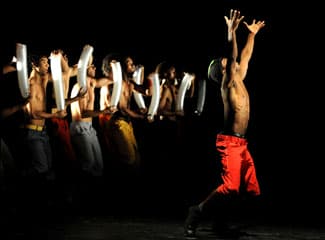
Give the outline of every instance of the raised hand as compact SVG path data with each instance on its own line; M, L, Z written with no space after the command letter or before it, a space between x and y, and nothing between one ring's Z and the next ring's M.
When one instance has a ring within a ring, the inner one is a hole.
M256 22L255 18L252 23L252 24L249 25L248 23L244 21L245 22L243 22L251 33L256 34L261 28L265 26L265 21L258 21Z
M242 20L244 17L245 16L240 16L240 12L239 10L235 10L231 9L230 11L229 18L226 16L224 16L228 30L228 41L231 41L232 39L232 32L237 30L239 24Z

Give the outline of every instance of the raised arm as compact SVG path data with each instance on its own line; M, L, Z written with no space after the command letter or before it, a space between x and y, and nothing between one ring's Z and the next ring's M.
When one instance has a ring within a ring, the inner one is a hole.
M244 21L245 26L246 26L249 31L248 38L247 36L247 41L241 53L240 60L240 72L242 79L244 79L246 75L248 67L248 64L251 58L253 51L255 40L255 36L261 28L265 26L265 22L263 21L257 21L254 19L252 23L253 24L248 25L247 22Z
M227 60L230 61L227 65L227 72L229 73L228 84L231 84L234 79L235 73L236 73L236 69L238 54L238 50L236 32L240 23L244 17L240 15L240 11L231 9L229 19L226 15L225 17L226 23L228 27L228 36L231 35L231 38L228 37L228 42L231 41L230 58Z

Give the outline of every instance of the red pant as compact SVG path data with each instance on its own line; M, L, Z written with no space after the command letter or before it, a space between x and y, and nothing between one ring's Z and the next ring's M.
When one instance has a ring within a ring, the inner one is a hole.
M69 124L68 120L64 118L63 119L59 118L51 118L51 126L50 135L53 140L54 138L55 144L54 148L55 147L54 151L57 153L59 160L64 161L68 165L75 164L76 158L74 150L71 143Z
M111 117L111 115L109 114L100 114L99 117L99 125L101 128L102 136L102 140L101 142L105 145L104 148L109 148L109 139L108 135L107 124Z
M218 134L216 140L216 148L219 155L221 159L222 169L222 177L223 183L217 187L216 191L221 194L226 195L230 193L239 193L240 187L242 183L245 191L253 195L260 195L260 189L258 181L256 175L255 167L253 159L247 147L247 140L244 138L221 134Z

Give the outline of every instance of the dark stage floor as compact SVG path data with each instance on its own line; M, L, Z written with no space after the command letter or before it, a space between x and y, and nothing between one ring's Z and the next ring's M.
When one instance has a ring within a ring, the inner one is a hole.
M183 235L183 223L184 219L182 217L150 216L120 216L88 214L82 215L75 214L70 216L50 217L52 216L38 216L7 218L2 222L0 240L21 240L25 239L38 240L126 240L155 240L186 239ZM233 230L231 234L223 235L217 234L212 231L212 223L208 220L202 222L197 232L197 239L213 239L268 240L316 240L325 239L325 228L318 224L283 221L280 216L276 221L268 216L260 216L260 218L250 219L241 219L235 218L228 222L228 226Z

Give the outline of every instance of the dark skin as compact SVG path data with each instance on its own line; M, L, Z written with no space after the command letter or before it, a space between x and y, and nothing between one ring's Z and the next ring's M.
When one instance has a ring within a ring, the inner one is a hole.
M246 76L248 68L248 64L253 52L254 42L255 36L260 29L265 26L264 21L257 21L253 20L252 24L248 25L245 21L244 23L249 31L246 44L245 45L241 52L239 64L237 61L238 53L236 34L236 31L240 22L241 22L244 17L240 16L240 12L235 10L231 10L230 18L225 16L226 23L228 26L228 31L230 31L232 35L232 51L230 61L225 58L222 61L222 73L223 71L221 86L221 90L224 107L224 130L239 133L245 135L248 125L250 108L249 103L249 95L243 81ZM199 205L201 209L208 202L218 193L214 190ZM228 68L226 64L230 64Z
M260 29L265 26L264 21L257 21L253 20L252 24L248 25L246 21L242 23L248 28L249 32L246 43L240 54L240 61L237 63L238 51L236 35L236 29L244 17L240 15L239 11L234 10L229 19L225 17L228 26L229 21L232 21L233 23L230 29L232 36L232 54L230 60L224 59L222 60L223 70L223 74L221 86L221 90L224 107L224 130L226 131L239 133L245 136L248 125L250 112L249 96L244 81L247 74L248 66L250 60L253 52L254 42L255 36ZM230 63L230 67L226 66Z
M176 79L176 67L172 66L164 73L164 77L167 81L163 84L162 89L161 96L158 109L158 114L164 116L165 116L169 119L175 121L178 115L179 116L184 116L184 111L177 111L172 108L176 105L176 101L179 89L179 85L176 86L174 83ZM189 92L189 97L193 97L194 93L194 78L191 84L191 88Z
M88 66L87 71L87 90L83 96L82 98L79 98L78 105L79 105L80 113L78 112L73 112L72 110L72 116L73 120L76 120L86 122L92 122L92 118L97 116L102 113L112 113L110 108L107 108L101 111L93 109L95 108L95 88L98 88L112 84L112 80L108 78L103 78L97 79L95 78L96 74L96 67L92 64ZM80 88L79 92L79 94L81 90Z
M130 103L133 92L134 91L140 92L141 93L146 94L146 89L141 87L137 84L129 77L135 70L135 66L132 58L130 57L126 57L124 64L125 66L123 72L124 70L122 85L122 90L121 95L118 106L120 111L123 113L121 114L127 115L133 118L140 119L144 119L145 117L146 109L142 109L139 114L137 111L135 111L130 108Z

